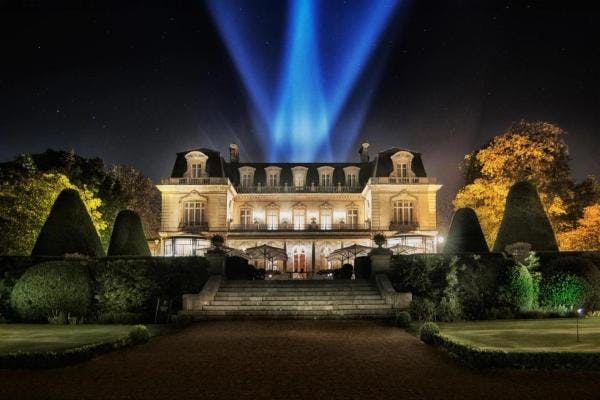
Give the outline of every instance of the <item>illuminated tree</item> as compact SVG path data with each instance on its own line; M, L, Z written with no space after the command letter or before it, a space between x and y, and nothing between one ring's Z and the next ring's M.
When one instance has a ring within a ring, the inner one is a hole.
M104 256L102 245L89 213L81 199L77 190L73 189L63 189L54 203L46 220L39 234L31 254L35 256L61 256L69 254L77 254L95 257Z
M504 214L493 249L494 252L500 252L505 250L506 246L514 243L521 242L530 243L532 251L557 251L558 249L554 233L534 185L528 182L518 182L512 186L508 194Z
M559 234L558 237L561 249L566 250L600 251L600 203L598 203L585 208L581 219L579 219L577 227L575 229Z
M77 189L97 231L101 232L106 229L106 225L99 210L102 201L95 196L93 192L85 188L79 188L72 184L65 175L57 173L43 173L31 172L10 181L2 183L0 190L0 254L7 255L30 255L37 237L49 214L52 207L60 192L64 189Z
M573 184L569 177L569 161L568 148L563 138L564 132L558 126L543 122L530 123L522 121L510 127L507 132L494 138L482 148L466 156L461 168L464 175L466 184L458 193L453 203L456 208L470 207L475 210L487 242L491 246L495 241L503 214L506 200L510 186L516 182L526 180L532 183L538 190L541 201L555 230L560 231L567 229L567 206L573 197Z

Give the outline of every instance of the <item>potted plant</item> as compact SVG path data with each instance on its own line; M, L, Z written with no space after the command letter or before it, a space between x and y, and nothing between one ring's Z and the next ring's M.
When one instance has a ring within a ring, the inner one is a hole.
M382 233L377 233L375 234L374 234L372 239L375 244L380 248L386 243L386 238L384 234Z

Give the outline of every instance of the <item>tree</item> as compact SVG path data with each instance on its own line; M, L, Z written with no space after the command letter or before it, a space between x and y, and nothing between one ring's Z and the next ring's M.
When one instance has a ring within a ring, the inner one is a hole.
M151 256L150 252L139 216L134 211L128 210L122 210L117 216L114 226L108 251L109 256L123 255L138 256Z
M39 233L47 218L53 205L59 194L64 189L74 189L78 191L92 220L96 230L101 232L107 228L99 209L102 203L88 187L80 188L72 184L65 175L57 173L40 173L33 170L28 171L3 183L0 187L0 255L30 255Z
M31 253L36 256L62 256L66 254L79 254L93 257L104 256L104 251L97 233L90 216L76 189L64 189L57 198L39 235Z
M444 247L444 253L449 254L472 253L486 253L490 251L488 247L476 214L472 208L461 208L456 211L453 217Z
M118 186L120 202L123 207L136 212L141 219L145 234L147 238L152 238L157 237L160 226L161 200L160 193L152 181L143 175L133 167L125 165L115 165L108 174Z
M505 133L495 137L487 144L480 149L466 156L461 168L465 179L465 185L455 197L454 204L456 208L470 207L476 212L488 245L493 244L499 229L506 199L510 185L525 179L535 185L553 227L558 231L568 229L568 205L573 197L573 185L570 176L568 148L564 140L564 131L557 126L546 122L528 122L522 121L512 125Z
M558 251L558 248L553 230L546 214L535 187L530 182L518 182L512 186L508 194L504 214L493 249L494 252L500 252L505 250L506 246L514 243L521 242L530 243L532 251Z
M599 203L589 206L584 209L583 216L579 219L576 229L559 234L558 237L561 249L566 250L600 251L600 201Z

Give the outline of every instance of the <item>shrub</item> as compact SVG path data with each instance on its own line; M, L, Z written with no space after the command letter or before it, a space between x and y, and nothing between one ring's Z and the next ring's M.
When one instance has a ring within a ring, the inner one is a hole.
M103 256L104 252L99 237L88 212L80 198L78 192L72 189L64 189L56 200L45 223L40 232L31 254L45 256L62 256L66 254L79 254L94 257Z
M504 214L493 249L494 252L500 252L504 251L506 246L518 242L523 242L531 244L532 251L558 251L558 248L553 230L540 199L536 189L533 185L527 182L518 182L512 186L508 194Z
M111 237L108 253L109 256L151 256L150 251L145 236L140 218L134 211L128 210L123 210L117 215Z
M146 259L122 259L120 260L109 260L96 271L95 279L97 288L95 298L97 302L98 309L101 314L108 313L133 313L149 315L159 291L158 283Z
M188 314L175 314L177 315L173 315L171 321L176 327L181 328L187 327L193 323L193 316L192 316Z
M433 322L426 322L420 327L419 332L419 336L422 341L427 344L433 344L435 336L440 332L438 325Z
M15 284L28 268L37 263L36 259L31 257L11 256L0 256L0 321L12 321L18 318L15 312L10 305L10 301L11 293Z
M334 279L344 280L348 280L352 278L353 270L353 266L350 264L345 264L339 269L337 269L333 271L333 275Z
M461 309L460 304L457 298L450 297L443 297L436 309L436 320L446 322L453 322L457 321L461 319Z
M583 278L571 274L561 273L546 280L542 281L541 290L542 304L547 307L555 308L563 306L569 309L582 305L585 298L586 288L586 283Z
M11 294L11 304L22 319L30 321L48 320L50 317L54 320L59 319L60 314L81 317L86 315L90 306L92 295L91 281L86 267L80 264L61 261L50 261L33 266L26 271L16 283Z
M370 279L372 270L371 265L370 257L366 256L355 257L355 266L354 264L356 279Z
M135 325L131 330L128 335L128 339L134 344L144 343L149 341L150 337L150 333L145 325Z
M518 264L512 268L509 282L505 293L507 302L516 310L530 310L536 307L538 303L538 285L534 278L527 267L521 264Z
M252 265L248 264L248 260L244 258L236 256L232 256L230 257L226 257L225 266L225 272L227 280L253 280L256 273L255 269Z
M416 297L411 301L409 311L411 316L413 320L426 321L431 321L435 319L436 313L436 308L434 303L430 300L426 298L420 298Z
M485 253L490 252L476 214L474 210L470 208L460 208L454 214L444 247L444 254L451 254L474 253Z
M396 326L400 327L401 328L409 328L412 320L411 316L408 312L404 311L401 311L396 314L395 320Z

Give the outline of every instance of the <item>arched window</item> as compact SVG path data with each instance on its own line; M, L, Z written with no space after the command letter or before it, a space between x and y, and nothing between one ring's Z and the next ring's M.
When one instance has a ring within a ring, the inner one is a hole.
M393 202L393 222L397 224L406 225L411 225L414 221L414 209L413 202L409 200L397 200Z
M183 204L183 221L184 225L189 226L201 225L204 221L204 212L205 210L204 201L194 200L192 201L185 201Z
M296 248L294 251L294 260L293 264L294 272L297 273L301 273L305 272L305 254L304 249L300 249Z

